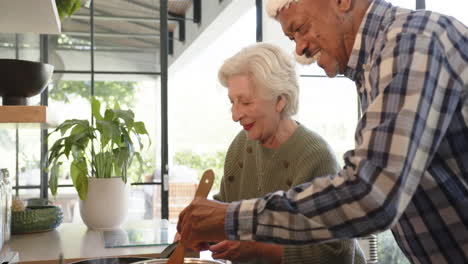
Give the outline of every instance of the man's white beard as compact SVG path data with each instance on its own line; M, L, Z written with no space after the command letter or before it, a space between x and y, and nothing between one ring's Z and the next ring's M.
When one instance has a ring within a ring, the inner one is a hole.
M303 65L309 65L315 63L320 57L321 52L319 52L312 57L307 57L304 53L303 55L299 55L294 51L295 58L297 62Z

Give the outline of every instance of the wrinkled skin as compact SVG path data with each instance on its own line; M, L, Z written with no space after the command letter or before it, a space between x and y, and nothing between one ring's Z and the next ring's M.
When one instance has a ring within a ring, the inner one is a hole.
M349 59L359 25L363 15L362 12L354 12L356 6L369 1L345 0L302 0L298 2L294 2L287 8L281 9L276 17L280 23L285 35L296 43L296 48L295 52L299 55L305 55L308 57L312 57L318 53L321 54L317 62L320 67L324 69L327 75L331 77L344 73Z
M257 246L259 243L247 241L234 241L226 240L212 246L208 249L213 252L213 259L224 259L234 261L246 261L254 259L260 257L260 250Z
M251 261L253 260L262 261L262 263L279 264L282 262L283 250L283 246L256 242L246 241L234 241L226 240L208 248L213 252L213 258L218 259L223 259L238 262Z
M180 213L177 228L177 230L180 234L181 239L186 247L196 250L205 249L207 248L207 242L219 242L227 239L224 229L225 216L228 204L215 201L211 201L203 198L195 198L191 204Z
M264 94L269 92L264 88L255 86L255 85L249 76L245 74L233 75L228 80L228 95L231 105L232 118L234 122L239 122L246 132L249 139L261 142L262 144L273 145L278 144L277 140L279 129L285 121L281 117L281 113L284 108L286 103L283 97L273 98L269 98ZM246 129L246 126L251 128Z

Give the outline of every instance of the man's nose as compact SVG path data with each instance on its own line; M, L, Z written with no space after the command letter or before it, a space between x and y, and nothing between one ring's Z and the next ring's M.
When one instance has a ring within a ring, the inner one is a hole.
M300 56L305 55L303 54L307 54L307 43L304 41L296 41L296 54Z

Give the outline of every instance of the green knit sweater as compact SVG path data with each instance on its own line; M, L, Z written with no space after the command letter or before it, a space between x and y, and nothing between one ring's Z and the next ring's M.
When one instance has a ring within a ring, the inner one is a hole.
M224 169L224 175L221 181L220 192L213 197L218 201L229 202L258 197L279 190L287 190L291 187L309 181L313 177L336 173L339 169L338 164L331 149L321 137L300 124L290 138L277 149L269 149L262 146L259 142L248 139L245 132L241 131L230 145L226 157ZM284 246L283 255L283 263L321 263L360 264L365 262L363 253L355 240L342 240L334 242L302 246ZM247 263L263 263L254 260Z

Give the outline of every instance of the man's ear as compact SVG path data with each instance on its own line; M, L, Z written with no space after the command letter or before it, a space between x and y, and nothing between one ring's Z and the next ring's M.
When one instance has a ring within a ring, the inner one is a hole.
M284 95L280 95L277 97L276 108L277 112L281 113L284 109L286 105L286 97L285 99Z
M347 12L348 11L351 9L352 3L355 0L335 0L339 10L343 12Z

